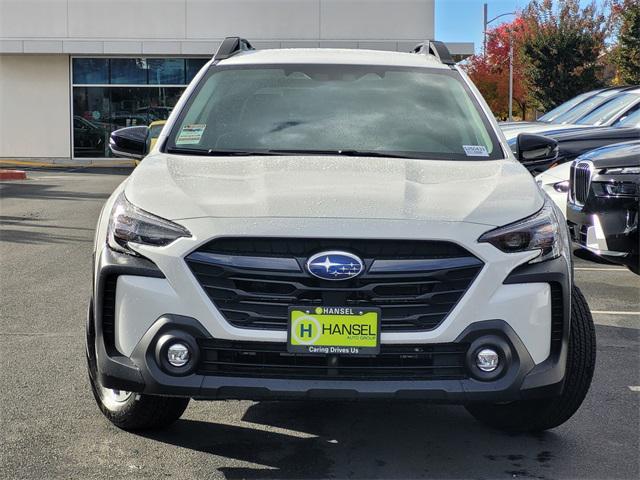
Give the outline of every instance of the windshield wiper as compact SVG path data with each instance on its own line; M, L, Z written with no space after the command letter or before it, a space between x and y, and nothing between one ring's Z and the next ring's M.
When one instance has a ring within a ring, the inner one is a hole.
M373 151L356 150L352 149L336 150L312 150L279 149L275 150L268 150L269 153L277 154L296 155L332 155L341 156L364 157L377 157L398 158L415 159L421 157L393 152Z
M234 150L212 149L203 149L170 147L165 151L174 154L214 156L272 156L295 155L329 155L359 157L378 157L415 159L421 157L417 155L413 156L394 152L368 151L364 151L351 149L338 150L304 149L282 149L260 150Z
M214 156L248 156L267 155L271 156L280 154L264 150L233 150L211 149L200 149L188 148L170 147L166 149L167 153L189 155Z

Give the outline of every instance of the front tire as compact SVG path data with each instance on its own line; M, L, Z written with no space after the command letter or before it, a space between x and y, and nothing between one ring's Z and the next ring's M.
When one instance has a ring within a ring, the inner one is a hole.
M570 333L564 388L561 395L553 398L536 400L522 400L500 405L488 404L471 404L466 406L467 410L478 420L492 427L504 430L520 432L541 431L557 427L567 421L580 407L589 389L595 368L596 348L595 330L592 317L586 300L579 289L574 286L572 292L572 299Z
M94 397L98 406L105 417L116 426L127 431L137 431L159 429L166 427L178 420L188 406L189 398L170 397L147 395L119 390L109 389L101 385L99 381L89 371L89 379Z
M173 397L153 396L118 390L109 389L103 386L98 379L95 349L95 333L93 321L93 302L89 302L86 330L86 354L89 380L94 398L101 411L108 420L116 426L126 431L138 431L164 428L178 420L187 407L190 399Z

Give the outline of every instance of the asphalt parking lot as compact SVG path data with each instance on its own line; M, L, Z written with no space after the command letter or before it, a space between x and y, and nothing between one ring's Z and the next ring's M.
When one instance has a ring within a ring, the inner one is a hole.
M99 209L116 185L126 178L127 171L87 169L29 171L29 180L0 183L0 479L27 478L337 478L640 478L640 278L619 267L576 258L576 282L588 299L597 324L598 348L597 368L592 388L580 411L566 425L541 435L509 435L480 426L462 407L418 404L192 402L181 420L165 432L142 435L128 434L110 425L95 406L86 378L83 339L85 311L91 288L90 269L93 233Z

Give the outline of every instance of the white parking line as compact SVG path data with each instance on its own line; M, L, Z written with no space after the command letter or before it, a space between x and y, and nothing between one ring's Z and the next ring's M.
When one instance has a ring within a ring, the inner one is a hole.
M574 267L574 270L581 271L629 271L625 268L620 268L616 267L612 268L606 267L601 268L595 267Z
M640 312L621 312L599 311L592 311L594 319L594 323L597 325L627 328L636 329L640 329Z
M629 386L628 388L632 391L636 392L640 392L640 386Z
M640 312L619 311L600 311L592 310L591 313L594 314L618 315L639 315L640 317Z

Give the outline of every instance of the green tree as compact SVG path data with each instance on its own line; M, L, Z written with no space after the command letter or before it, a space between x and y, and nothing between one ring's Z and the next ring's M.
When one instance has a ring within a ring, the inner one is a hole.
M635 84L640 84L640 0L626 1L626 4L620 13L621 17L621 23L618 38L618 47L616 50L615 59L618 69L619 80L624 84L630 85Z
M528 34L523 43L522 52L526 65L526 72L531 88L531 97L543 110L548 110L581 93L601 86L602 82L599 76L602 67L599 62L600 54L604 51L605 41L610 31L610 18L603 8L599 8L594 2L582 8L580 0L532 0L523 13L523 18L529 23Z

